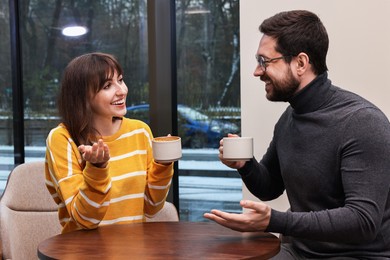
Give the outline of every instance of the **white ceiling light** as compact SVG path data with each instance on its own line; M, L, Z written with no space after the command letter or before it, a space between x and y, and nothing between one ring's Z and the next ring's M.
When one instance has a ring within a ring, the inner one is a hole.
M69 26L62 29L62 34L66 36L73 37L75 37L83 35L87 33L87 29L85 27L79 26Z

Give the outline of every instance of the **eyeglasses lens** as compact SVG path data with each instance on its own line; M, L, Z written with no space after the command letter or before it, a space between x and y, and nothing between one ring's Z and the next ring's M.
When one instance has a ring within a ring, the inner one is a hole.
M264 57L260 56L261 55L256 55L256 59L258 63L258 64L264 71L265 67L265 61Z

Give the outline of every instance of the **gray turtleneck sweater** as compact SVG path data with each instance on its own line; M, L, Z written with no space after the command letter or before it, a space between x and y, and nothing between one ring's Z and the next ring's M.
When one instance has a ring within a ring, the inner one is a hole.
M306 257L350 256L372 258L390 258L390 125L388 119L377 107L357 95L333 86L325 73L318 77L289 101L290 105L282 115L275 126L273 139L266 153L259 163L254 159L248 162L239 172L245 184L252 193L263 201L275 199L286 191L292 211L284 212L272 210L270 223L266 231L281 233L292 237L293 247Z

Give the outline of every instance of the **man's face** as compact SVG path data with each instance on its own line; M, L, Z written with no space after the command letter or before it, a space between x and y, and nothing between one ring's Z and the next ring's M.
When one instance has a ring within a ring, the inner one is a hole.
M289 63L286 63L285 59L275 59L283 56L275 50L276 40L270 36L264 35L260 41L259 47L257 53L258 56L262 56L266 60L265 68L258 64L253 75L259 78L266 83L265 84L266 98L271 101L289 101L292 96L296 93L299 88L300 84L298 77L294 76L293 72ZM275 60L268 62L266 62L274 58Z

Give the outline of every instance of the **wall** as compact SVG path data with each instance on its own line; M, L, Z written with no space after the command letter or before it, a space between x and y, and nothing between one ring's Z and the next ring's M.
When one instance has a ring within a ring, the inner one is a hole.
M265 97L264 83L252 75L256 65L254 56L256 52L261 35L257 28L263 20L281 11L297 9L304 9L312 11L318 14L327 29L330 40L330 45L327 62L329 70L329 77L335 85L357 93L371 101L384 111L386 115L390 118L390 77L387 77L390 72L390 1L384 0L368 1L340 0L315 1L311 0L289 1L276 0L272 1L254 0L241 0L240 5L241 82L242 130L242 136L253 136L255 140L255 155L259 160L267 148L272 136L273 126L288 104L268 102ZM268 203L273 207L280 210L288 209L288 204L285 196ZM254 199L247 189L243 186L243 197L247 199Z

